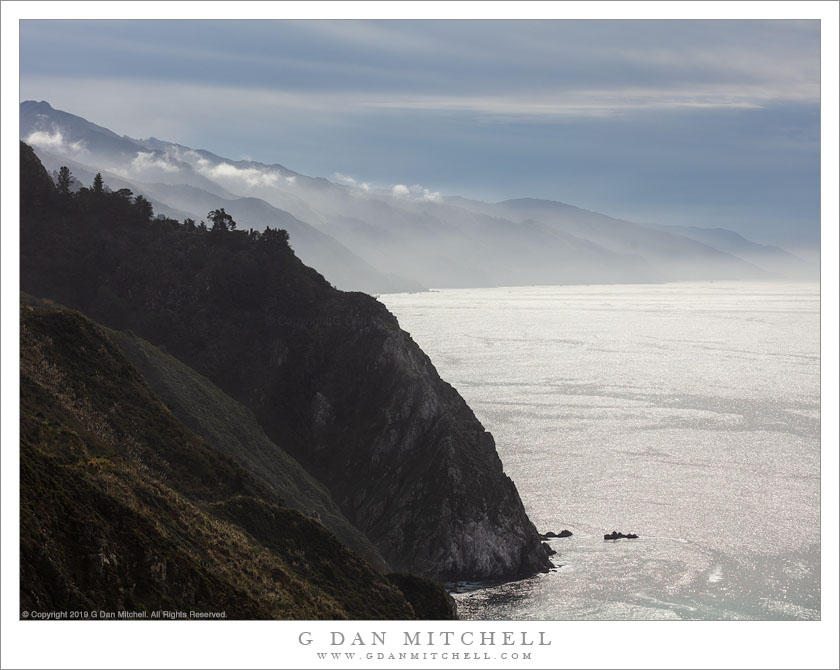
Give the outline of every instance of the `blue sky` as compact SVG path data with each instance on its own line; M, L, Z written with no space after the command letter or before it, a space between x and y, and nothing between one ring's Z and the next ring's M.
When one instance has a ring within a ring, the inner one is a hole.
M377 185L418 184L435 191L494 200L515 197L546 197L641 222L728 227L758 241L795 248L819 243L819 22L766 21L543 21L98 21L22 21L20 99L37 99L133 137L155 136L230 157L280 163L299 172L332 178L337 172Z

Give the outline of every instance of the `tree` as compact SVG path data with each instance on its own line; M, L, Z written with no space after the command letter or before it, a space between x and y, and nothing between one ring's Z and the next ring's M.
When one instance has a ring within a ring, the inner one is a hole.
M225 212L224 208L221 208L208 212L208 218L212 223L212 231L222 231L235 230L237 224L231 216Z
M196 225L194 220L190 218L186 218L183 223L185 230L192 232L196 231Z
M273 229L266 227L262 234L261 239L272 244L287 246L289 246L289 233L284 229Z
M61 166L58 173L57 182L57 190L60 195L67 196L70 194L70 188L74 180L70 170L67 166Z
M103 184L103 180L100 172L95 175L93 183L93 191L96 193L102 193L104 189Z
M137 195L134 201L134 205L138 215L144 222L150 220L153 214L153 206L146 198L141 195Z

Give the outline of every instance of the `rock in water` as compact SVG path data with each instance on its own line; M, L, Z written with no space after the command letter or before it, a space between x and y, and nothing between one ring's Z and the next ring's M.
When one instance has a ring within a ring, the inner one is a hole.
M570 531L565 529L555 534L552 530L544 534L540 535L541 539L545 540L549 539L558 538L563 538L570 537L574 534Z
M638 535L633 533L627 534L620 533L614 530L612 533L604 535L604 540L630 539L638 539Z

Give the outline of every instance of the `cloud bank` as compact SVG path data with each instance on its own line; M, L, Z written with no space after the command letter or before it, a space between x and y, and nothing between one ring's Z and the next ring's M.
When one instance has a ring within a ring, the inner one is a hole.
M176 173L180 171L179 167L171 163L164 158L156 155L152 152L138 152L137 156L131 161L131 169L135 172L141 172L149 170L158 169L168 173Z
M23 140L29 144L59 153L77 153L87 151L84 145L81 141L71 142L66 141L59 129L55 128L49 131L34 131Z
M343 174L339 172L334 172L333 178L337 183L348 186L360 189L363 191L367 192L371 190L371 185L367 182L360 182L351 176Z
M167 152L180 161L190 164L199 174L210 179L224 181L249 188L294 186L296 182L296 175L284 175L277 171L255 167L239 167L228 162L224 161L214 164L195 150L178 147L168 147Z
M415 184L409 187L403 184L397 184L392 187L391 192L392 197L396 199L404 199L425 201L438 202L442 201L442 197L441 193L432 191L418 184Z

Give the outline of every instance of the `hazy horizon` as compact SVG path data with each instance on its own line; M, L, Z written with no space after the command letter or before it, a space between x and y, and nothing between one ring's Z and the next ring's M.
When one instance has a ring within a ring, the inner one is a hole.
M153 136L232 158L277 163L304 174L385 190L401 187L492 201L530 197L557 200L634 222L731 229L757 242L799 252L819 246L819 23L775 21L101 21L21 21L20 100L40 100L134 138Z

